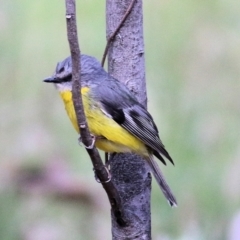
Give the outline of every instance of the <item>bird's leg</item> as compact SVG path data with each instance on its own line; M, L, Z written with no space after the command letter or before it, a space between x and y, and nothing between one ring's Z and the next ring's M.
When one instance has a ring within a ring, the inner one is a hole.
M109 158L110 156L108 152L105 152L105 166L109 165L108 164Z
M96 173L95 169L93 169L95 178L98 183L105 183L110 182L112 177L110 172L109 165L110 167L109 162L109 160L108 159L109 155L106 151L105 156L105 163L104 167L106 170L108 175L108 179L105 181L101 181L98 177ZM82 140L81 135L79 136L78 141L79 145L83 145L84 147L88 149L92 149L93 148L95 143L97 139L104 139L104 137L100 136L95 136L91 134L92 140L92 142L90 146L87 146L83 144Z
M112 160L116 154L116 152L110 153L112 154L105 152L105 167L109 169L107 170L110 170L110 164Z

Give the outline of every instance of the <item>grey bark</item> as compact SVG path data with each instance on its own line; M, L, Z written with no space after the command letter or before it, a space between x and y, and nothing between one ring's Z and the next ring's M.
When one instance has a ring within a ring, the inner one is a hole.
M127 221L127 225L123 226L117 222L112 213L112 239L116 240L131 239L151 239L151 223L150 204L151 182L151 176L147 166L142 158L133 154L117 154L110 160L112 179L120 195L124 209L124 214ZM137 0L130 14L117 35L113 42L110 46L108 54L108 72L113 76L127 85L130 90L136 95L139 101L145 106L147 102L146 92L145 71L143 32L143 24L142 1ZM107 39L112 34L120 22L132 0L107 0L106 6L107 24Z
M108 53L108 70L113 76L126 84L132 92L136 95L138 99L142 104L146 106L147 102L146 92L145 69L144 47L143 34L143 23L142 4L142 0L138 0L134 5L132 11L126 20L113 42L110 46ZM107 0L106 12L107 14L107 39L111 34L116 28L121 20L132 0Z

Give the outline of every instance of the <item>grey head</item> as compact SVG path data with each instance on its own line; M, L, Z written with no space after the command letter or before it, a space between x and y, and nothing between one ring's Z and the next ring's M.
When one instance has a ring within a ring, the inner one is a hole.
M71 57L67 57L67 58L57 64L55 71L53 75L43 80L45 82L50 83L54 83L60 91L62 87L67 88L71 90L72 82L72 62ZM106 74L105 70L102 67L99 61L95 58L94 57L82 54L81 57L81 81L83 85L87 85L88 82L99 78L96 78L96 75L99 75Z

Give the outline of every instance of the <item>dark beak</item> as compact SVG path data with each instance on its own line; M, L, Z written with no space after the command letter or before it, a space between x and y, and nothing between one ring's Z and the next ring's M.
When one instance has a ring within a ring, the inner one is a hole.
M55 76L51 76L46 78L42 81L44 82L49 83L58 83L59 81L59 79Z

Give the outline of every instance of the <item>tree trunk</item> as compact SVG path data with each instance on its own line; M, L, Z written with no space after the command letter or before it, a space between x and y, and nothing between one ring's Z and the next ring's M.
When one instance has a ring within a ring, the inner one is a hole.
M117 154L110 160L112 179L121 197L124 208L124 212L127 222L127 226L121 226L115 219L112 213L112 239L116 240L129 239L151 239L151 223L150 204L151 182L151 176L145 160L138 156L133 154ZM111 42L108 54L108 72L117 79L123 82L137 97L139 101L145 106L147 102L146 91L144 54L143 29L142 0L137 0L130 14L112 43ZM112 34L123 17L132 0L107 0L106 6L107 26L107 39Z

